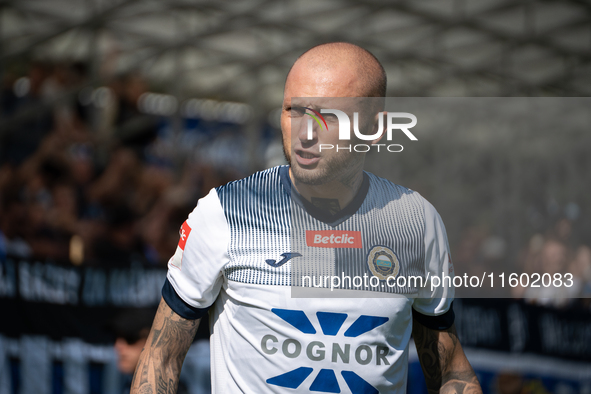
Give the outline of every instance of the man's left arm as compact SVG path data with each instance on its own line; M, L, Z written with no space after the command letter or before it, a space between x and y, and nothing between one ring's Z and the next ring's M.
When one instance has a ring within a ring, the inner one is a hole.
M454 325L444 330L434 330L426 327L413 318L413 335L419 358L426 382L429 394L435 393L448 394L463 393L468 394L481 394L482 390L475 374L464 353L458 338Z

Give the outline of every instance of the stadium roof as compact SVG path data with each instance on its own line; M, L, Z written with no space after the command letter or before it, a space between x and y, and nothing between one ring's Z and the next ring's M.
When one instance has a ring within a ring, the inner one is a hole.
M244 1L139 0L1 0L0 5L0 59L4 65L20 58L37 58L90 60L97 76L101 68L110 67L119 73L139 69L165 92L181 97L208 97L246 102L268 109L277 106L281 99L286 72L297 56L313 45L330 41L346 41L356 43L372 51L384 64L389 76L388 96L587 96L591 94L591 2L583 0L510 1L498 0L432 0L418 1L358 0Z

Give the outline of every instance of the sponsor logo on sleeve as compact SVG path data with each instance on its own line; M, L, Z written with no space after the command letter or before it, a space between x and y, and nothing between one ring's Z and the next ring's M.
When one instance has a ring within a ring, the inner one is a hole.
M169 262L171 265L181 270L183 254L186 244L188 238L192 229L191 229L186 220L182 225L179 231L179 242L175 253Z
M361 231L322 230L320 231L306 231L306 243L309 247L332 248L362 248Z
M180 230L179 231L179 237L180 235L178 247L180 247L184 252L185 245L191 231L191 227L188 224L186 220L182 225Z

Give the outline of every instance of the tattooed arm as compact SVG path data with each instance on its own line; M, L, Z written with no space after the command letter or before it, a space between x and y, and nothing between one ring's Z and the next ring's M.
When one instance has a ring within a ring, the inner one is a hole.
M429 394L435 393L450 394L481 394L482 390L477 378L464 353L458 339L454 324L449 329L440 331L429 329L413 318L413 335L422 368L426 381Z
M138 362L132 383L131 394L175 394L177 390L182 363L197 331L200 320L187 320L175 313L162 298L155 317L152 328Z

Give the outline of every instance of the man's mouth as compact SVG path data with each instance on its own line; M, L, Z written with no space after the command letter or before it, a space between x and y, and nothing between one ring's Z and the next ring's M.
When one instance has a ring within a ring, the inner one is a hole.
M316 164L320 159L320 156L314 153L306 151L300 150L296 150L295 152L296 160L300 165L304 166L308 166Z

